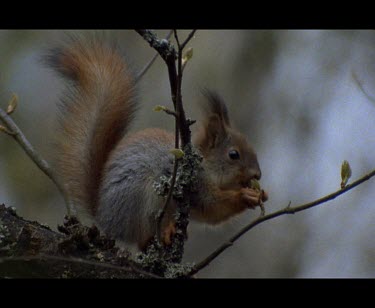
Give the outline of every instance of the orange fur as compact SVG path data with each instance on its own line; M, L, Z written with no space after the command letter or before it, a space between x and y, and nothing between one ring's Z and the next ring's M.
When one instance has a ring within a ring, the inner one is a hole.
M69 90L68 96L63 102L62 107L64 115L61 119L62 139L59 157L59 163L61 174L73 199L78 203L86 205L94 213L96 208L98 188L101 180L103 167L109 155L123 135L135 111L133 83L125 63L116 49L97 40L87 41L78 40L54 52L50 58L50 63L61 73L75 83Z
M230 218L241 213L249 208L253 208L259 205L259 201L260 193L250 188L230 189L220 189L213 187L210 190L210 201L206 202L203 206L194 207L192 210L192 217L197 220L211 224L218 224L228 220Z

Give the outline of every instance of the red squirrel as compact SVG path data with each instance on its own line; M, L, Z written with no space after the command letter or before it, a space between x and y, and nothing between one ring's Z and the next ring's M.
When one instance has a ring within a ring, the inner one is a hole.
M174 146L174 135L162 129L150 128L131 134L127 132L138 107L135 97L134 82L125 61L116 47L100 39L73 39L53 50L46 61L68 81L66 92L61 101L60 125L62 134L59 139L58 166L63 180L74 203L87 208L100 228L109 236L130 243L136 243L142 250L156 233L157 220L156 215L165 203L165 198L157 194L153 184L162 175L171 176L174 158L170 151ZM232 128L224 101L214 92L206 91L206 106L200 128L193 137L193 144L202 156L202 169L199 175L199 188L194 199L196 204L191 205L191 219L211 224L218 224L225 221L249 208L254 208L267 199L267 195L249 187L251 179L260 179L261 173L256 154L243 134ZM165 242L169 242L168 228L173 225L175 204L172 203L170 213L166 213L162 225Z

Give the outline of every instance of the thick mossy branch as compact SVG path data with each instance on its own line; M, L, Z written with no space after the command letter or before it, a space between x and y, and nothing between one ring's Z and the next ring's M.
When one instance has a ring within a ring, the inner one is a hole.
M135 259L137 263L142 264L142 268L146 271L165 278L189 278L188 274L192 271L194 264L182 264L173 260L173 257L176 253L176 248L172 246L162 246L156 237L150 245L149 245L146 252L142 252L137 254Z
M190 192L195 192L198 181L199 170L202 168L201 164L202 160L202 156L198 153L196 149L189 144L185 148L183 158L179 159L179 163L176 174L176 180L174 184L173 196L175 199L182 200L183 198L183 189L187 187L192 191ZM171 187L172 177L168 177L163 175L153 184L155 190L158 195L166 197Z
M192 266L180 264L184 251L184 243L188 235L182 231L187 229L189 218L191 200L186 201L186 196L192 196L198 190L199 176L201 167L202 156L190 145L186 145L183 157L179 161L176 176L168 177L162 176L154 183L154 187L157 193L162 196L167 197L171 191L174 199L180 204L176 209L175 219L177 232L174 236L174 241L168 246L163 246L160 242L160 236L155 238L148 248L146 252L139 255L140 260L145 263L148 270L156 274L171 278L184 277L191 270ZM173 190L170 189L173 184ZM160 217L155 218L160 220Z
M0 277L19 278L135 278L159 278L143 270L142 266L131 259L128 252L115 246L114 241L100 234L99 230L95 226L85 227L75 218L66 219L63 225L58 227L58 232L52 230L48 227L36 222L27 221L17 215L13 208L6 208L5 205L0 205Z
M180 263L182 259L184 251L184 243L187 238L187 228L190 216L190 207L192 204L192 196L197 192L199 180L198 178L200 173L202 157L189 143L184 149L184 155L178 167L176 179L176 183L174 187L173 195L178 204L175 220L176 220L176 229L180 231L175 234L176 240L172 241L172 244L170 248L170 257L172 262Z

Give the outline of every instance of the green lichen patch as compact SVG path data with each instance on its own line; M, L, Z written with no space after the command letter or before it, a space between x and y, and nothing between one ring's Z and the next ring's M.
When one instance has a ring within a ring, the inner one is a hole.
M184 195L189 192L196 192L198 188L200 175L202 171L201 163L203 158L195 148L189 143L184 149L184 153L183 157L179 159L179 163L176 175L176 179L174 187L173 197L180 200L184 199ZM158 195L166 197L170 189L172 178L172 176L161 175L153 184L153 187Z
M107 251L113 252L117 252L118 248L115 245L115 241L105 236L101 235L99 229L94 225L90 227L85 226L80 223L76 217L65 217L64 224L59 226L58 225L58 230L68 236L60 242L58 246L59 251L64 254L72 254L76 256L87 255L87 253L91 253L96 256L98 252L102 252L98 259L103 259L103 254Z
M172 246L164 246L159 243L156 238L155 238L151 244L147 248L146 252L140 252L134 256L134 262L144 270L151 273L155 274L161 277L168 278L181 278L185 277L191 270L194 264L182 264L171 259L174 254L170 252L175 248Z
M6 244L7 246L7 242L6 240L9 235L10 235L8 227L2 223L1 219L0 221L0 249L2 249Z

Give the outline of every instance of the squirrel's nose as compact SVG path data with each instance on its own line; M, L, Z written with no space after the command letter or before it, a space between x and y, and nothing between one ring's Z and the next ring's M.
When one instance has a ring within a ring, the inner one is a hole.
M259 169L249 169L249 177L252 179L260 180L261 178L261 170Z

